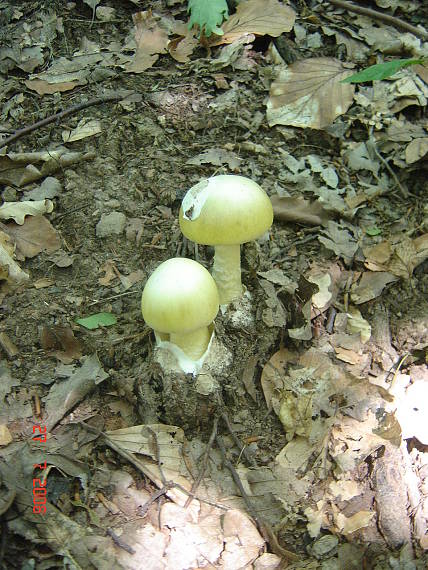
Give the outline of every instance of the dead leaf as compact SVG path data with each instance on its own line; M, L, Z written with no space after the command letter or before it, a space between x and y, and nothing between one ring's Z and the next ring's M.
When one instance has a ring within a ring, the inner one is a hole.
M93 354L85 358L81 367L72 374L69 379L60 383L55 383L51 388L48 395L44 398L46 411L48 416L45 423L49 432L60 421L65 414L73 408L102 381L109 377L104 371L97 355Z
M234 172L238 172L242 159L235 154L234 152L226 150L222 148L211 148L206 150L202 153L187 160L186 164L199 165L208 163L217 166L222 166L223 164L227 164L229 169Z
M405 159L407 164L412 164L418 161L428 153L428 137L423 138L417 138L412 141L405 149Z
M166 31L160 27L152 15L151 10L143 12L138 12L132 16L135 26L134 31L135 35L136 49L133 59L125 67L126 72L140 73L151 67L158 59L160 53L166 53L169 39Z
M47 200L35 201L7 202L0 206L0 219L8 220L9 219L14 219L17 224L22 225L27 215L35 216L45 212L49 213L53 211L53 203L51 200L45 199Z
M333 58L313 58L304 60L300 60L281 70L277 78L271 85L270 96L267 106L267 117L269 126L279 125L288 125L305 128L323 129L332 123L336 117L345 113L353 102L355 86L351 84L343 84L339 82L351 74L350 65Z
M350 232L350 231L334 221L329 221L327 224L327 228L322 231L327 236L319 235L318 239L326 248L332 250L338 256L343 258L346 263L350 263L358 249L358 244L354 236Z
M414 269L426 259L428 258L428 234L424 234L412 240L405 235L396 238L396 243L391 243L391 241L384 241L372 247L364 249L364 254L366 258L365 266L372 271L387 271L398 277L408 279L412 276Z
M0 280L4 280L13 285L19 285L29 280L29 275L23 271L13 257L14 251L14 247L11 243L8 235L3 232L0 232Z
M105 276L98 279L98 284L105 286L109 286L113 280L116 280L119 276L119 272L116 267L112 260L108 260L100 267L100 271L105 272Z
M50 175L59 170L63 170L74 164L95 158L95 153L91 151L86 153L69 151L64 147L60 147L54 150L26 153L10 153L0 156L0 183L20 187Z
M268 410L272 410L272 399L277 389L281 389L286 371L287 364L297 362L297 355L284 347L274 354L264 366L261 376L261 384Z
M195 49L199 45L199 41L197 37L194 29L188 30L186 26L185 35L174 39L168 42L167 47L168 51L172 58L181 63L186 63L190 61L190 57Z
M19 259L31 258L43 251L50 253L57 251L61 246L61 241L59 235L48 220L42 216L37 215L26 218L22 225L17 225L12 223L6 224L7 232L14 240L16 247L16 254Z
M73 331L70 327L56 326L50 327L43 327L41 332L40 341L42 348L57 358L64 364L71 364L75 360L81 358L82 354L82 347L80 341L74 337Z
M371 335L371 326L366 319L363 318L359 310L353 307L349 307L348 312L347 331L351 334L359 333L361 341L364 344L370 339Z
M298 222L310 225L325 225L330 218L330 214L325 210L320 202L312 202L301 197L288 197L272 196L271 200L273 207L275 218L284 221Z
M251 356L247 361L242 374L242 380L247 392L256 403L257 401L257 392L255 387L254 378L255 369L258 361L258 356Z
M387 284L397 281L398 278L390 273L381 271L373 273L374 272L364 272L359 282L351 287L351 300L356 304L362 304L379 296L385 288Z
M13 439L7 426L6 425L0 424L0 446L5 446L12 442L14 440Z
M368 526L375 515L375 511L361 511L348 518L348 517L339 512L336 518L336 522L340 532L346 536L360 529Z
M239 3L235 14L231 15L229 19L224 23L222 27L224 34L214 38L210 45L217 45L231 43L247 35L252 34L256 36L269 35L276 38L285 32L290 32L294 26L295 18L295 12L289 7L275 0L247 0L249 1Z
M32 90L38 93L39 95L52 94L59 92L64 92L69 91L73 89L81 83L77 81L68 81L56 83L49 83L48 81L39 79L34 79L32 80L25 80L24 82L27 87Z
M102 132L101 123L99 120L95 120L82 119L78 124L76 128L72 130L66 130L62 131L62 138L65 143L68 143L80 140L88 137L93 136Z

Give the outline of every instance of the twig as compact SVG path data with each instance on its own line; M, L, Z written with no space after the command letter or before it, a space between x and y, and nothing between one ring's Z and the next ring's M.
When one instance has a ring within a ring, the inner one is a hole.
M150 506L159 498L167 493L167 491L174 487L174 483L170 481L167 485L156 491L153 494L144 504L138 508L138 513L141 517L145 516Z
M398 187L403 198L407 198L409 196L409 192L403 187L394 171L388 163L379 152L376 145L376 142L373 136L373 127L370 130L369 138L366 142L366 145L369 151L372 150L377 157L382 163L388 171L394 180L397 186Z
M210 451L213 445L215 439L217 435L218 422L218 418L214 418L212 431L207 445L205 451L201 468L199 472L198 476L192 485L190 493L195 494L205 474L208 464ZM188 508L193 498L191 495L189 495L183 508Z
M385 14L378 11L351 3L344 0L327 0L332 4L336 6L355 13L367 16L373 19L385 22L399 29L405 30L422 39L428 40L428 32L410 24L396 17Z
M112 539L115 544L127 552L132 555L136 552L133 548L124 542L120 537L116 535L112 529L108 528L107 528L106 532Z
M60 112L50 116L33 124L18 130L12 135L0 142L0 150L23 136L51 123L54 122L88 107L118 100L124 99L123 95L111 94L102 97L94 98L89 100L72 106Z
M160 487L156 481L153 475L146 467L143 462L137 459L134 454L127 451L117 444L105 433L83 422L78 423L88 431L101 437L105 444L134 466L138 470ZM205 499L193 494L178 483L174 482L168 482L166 486L172 485L169 488L176 488L188 496L191 496L199 501L224 511L228 511L230 507ZM161 489L163 495L164 486Z
M285 549L279 545L276 535L270 527L256 511L245 490L238 474L231 462L227 459L225 447L221 436L216 436L216 442L220 451L224 465L230 472L235 483L238 488L250 515L256 523L257 527L265 540L270 546L273 552L279 556L288 560L295 561L299 560L299 557L294 553Z
M240 456L243 455L249 465L254 467L255 465L254 459L251 457L246 448L242 443L236 434L234 430L226 413L224 411L221 416L225 423L235 444L239 450Z

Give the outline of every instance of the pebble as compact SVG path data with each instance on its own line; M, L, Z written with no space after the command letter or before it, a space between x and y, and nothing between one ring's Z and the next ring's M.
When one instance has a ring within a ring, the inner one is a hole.
M109 214L103 214L100 220L96 226L96 233L97 237L107 237L113 235L117 235L121 234L124 230L126 222L126 217L123 213L119 212L113 212Z

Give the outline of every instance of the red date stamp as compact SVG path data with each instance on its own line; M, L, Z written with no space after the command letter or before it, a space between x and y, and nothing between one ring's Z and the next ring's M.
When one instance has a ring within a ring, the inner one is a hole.
M46 514L47 491L46 486L46 480L42 478L33 478L32 482L33 484L33 513L42 515ZM46 426L34 425L33 428L33 434L37 434L37 436L33 438L33 441L37 441L44 444L47 440L47 436L46 434L47 430ZM37 469L43 472L47 467L47 463L45 460L43 463L33 464L33 469Z

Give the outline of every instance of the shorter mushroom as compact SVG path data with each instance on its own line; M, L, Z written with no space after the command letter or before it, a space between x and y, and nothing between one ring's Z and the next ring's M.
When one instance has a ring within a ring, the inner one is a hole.
M180 349L189 360L194 362L199 360L206 354L212 335L209 327L217 314L219 307L219 301L217 287L209 272L200 264L190 259L182 258L172 258L162 263L150 276L143 290L141 304L143 318L150 327L154 329L158 345L167 342ZM181 367L185 372L193 371L193 367L183 366L178 358Z
M188 190L183 200L179 216L180 227L183 234L189 239L197 243L215 246L215 253L212 274L217 284L221 305L227 304L242 295L240 256L240 244L259 238L269 229L273 221L273 208L268 196L258 184L245 177L234 175L220 175L203 180Z

